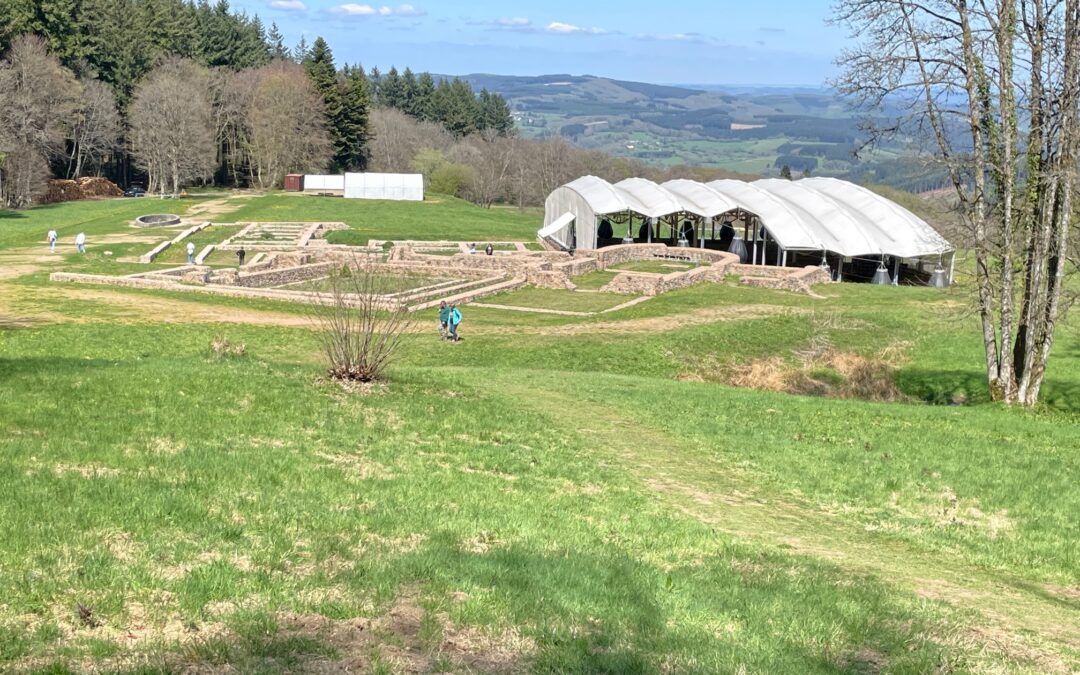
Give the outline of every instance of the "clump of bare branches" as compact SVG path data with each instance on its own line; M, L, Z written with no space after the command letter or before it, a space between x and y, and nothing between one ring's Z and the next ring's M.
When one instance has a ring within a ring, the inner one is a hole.
M214 338L210 344L210 348L212 355L218 358L237 357L242 357L246 355L246 344L242 343L232 343L226 336L220 335Z
M311 311L329 366L328 374L333 379L341 381L373 382L382 379L387 368L396 356L411 326L413 318L406 305L391 297L392 290L389 277L378 270L378 263L367 259L353 258L351 262L332 274L327 280L328 290L319 293L318 301Z

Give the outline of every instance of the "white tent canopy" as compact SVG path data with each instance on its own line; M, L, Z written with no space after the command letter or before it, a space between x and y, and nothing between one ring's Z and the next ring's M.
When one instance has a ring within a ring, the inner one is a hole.
M738 202L711 188L707 185L699 182L683 179L678 179L665 182L661 185L682 203L684 210L688 212L703 218L714 218L725 213L731 212L741 208Z
M560 229L571 234L580 248L594 248L599 245L598 228L603 217L618 214L630 214L648 218L686 217L701 219L714 218L725 213L740 211L746 217L753 216L768 233L769 239L785 251L828 251L844 256L889 256L908 259L936 256L955 249L926 222L900 205L855 184L833 178L812 178L795 181L768 179L750 183L732 180L713 181L707 184L686 180L674 180L661 185L639 178L626 179L614 185L594 176L585 176L554 190L546 201L545 227L563 218Z
M678 198L656 183L642 178L628 178L613 185L621 195L629 210L644 217L653 218L659 218L683 212L685 208Z

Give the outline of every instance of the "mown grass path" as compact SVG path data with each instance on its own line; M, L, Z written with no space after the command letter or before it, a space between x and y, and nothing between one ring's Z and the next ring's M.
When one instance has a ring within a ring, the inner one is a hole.
M526 404L549 417L551 423L582 437L603 459L635 474L658 498L715 529L739 538L824 560L854 573L870 575L932 601L940 601L978 615L961 638L985 644L1015 658L1031 661L1047 672L1074 672L1080 652L1080 614L1076 602L1033 582L969 565L950 556L924 550L867 531L796 498L765 493L741 471L708 457L669 433L635 420L633 415L573 397L554 377L494 377L488 383L521 404ZM588 409L588 415L566 413Z

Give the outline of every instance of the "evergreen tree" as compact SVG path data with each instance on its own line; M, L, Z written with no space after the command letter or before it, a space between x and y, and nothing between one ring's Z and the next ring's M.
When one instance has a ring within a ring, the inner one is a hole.
M284 38L276 22L273 22L267 37L271 59L287 60L291 58L291 54L284 44Z
M381 82L379 88L379 103L383 106L399 109L403 109L403 99L402 80L395 66L391 68Z
M335 163L348 172L366 169L369 153L369 109L368 82L363 67L344 68L342 75L339 79L343 108L339 129L341 136L340 154L335 155Z
M312 45L305 62L304 66L316 89L323 98L324 108L332 142L336 168L343 168L341 161L350 157L347 123L344 104L331 49L323 37L318 37Z
M368 79L369 89L369 100L372 105L385 105L382 98L382 84L383 78L377 66L371 69Z
M308 62L310 55L310 48L304 35L301 35L301 38L293 50L292 55L292 60L299 64L305 64Z
M416 117L416 99L418 91L418 83L415 74L407 66L401 77L401 110L410 115Z
M424 121L432 121L436 119L433 106L436 87L434 79L430 73L424 72L419 76L413 102L413 109L411 114L417 118Z
M505 99L500 94L492 94L485 88L480 93L477 101L479 117L478 126L480 130L492 130L503 136L507 136L513 131L514 123L512 113Z

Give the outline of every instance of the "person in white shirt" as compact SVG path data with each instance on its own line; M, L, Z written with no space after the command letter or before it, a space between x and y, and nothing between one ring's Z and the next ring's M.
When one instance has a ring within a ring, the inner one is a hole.
M85 247L86 237L84 232L80 232L76 237L75 242L79 253L85 253Z
M58 238L58 232L54 229L49 229L47 236L51 254L55 252L56 243Z
M195 250L195 246L193 242L188 242L186 247L187 257L188 264L193 264L194 260Z

